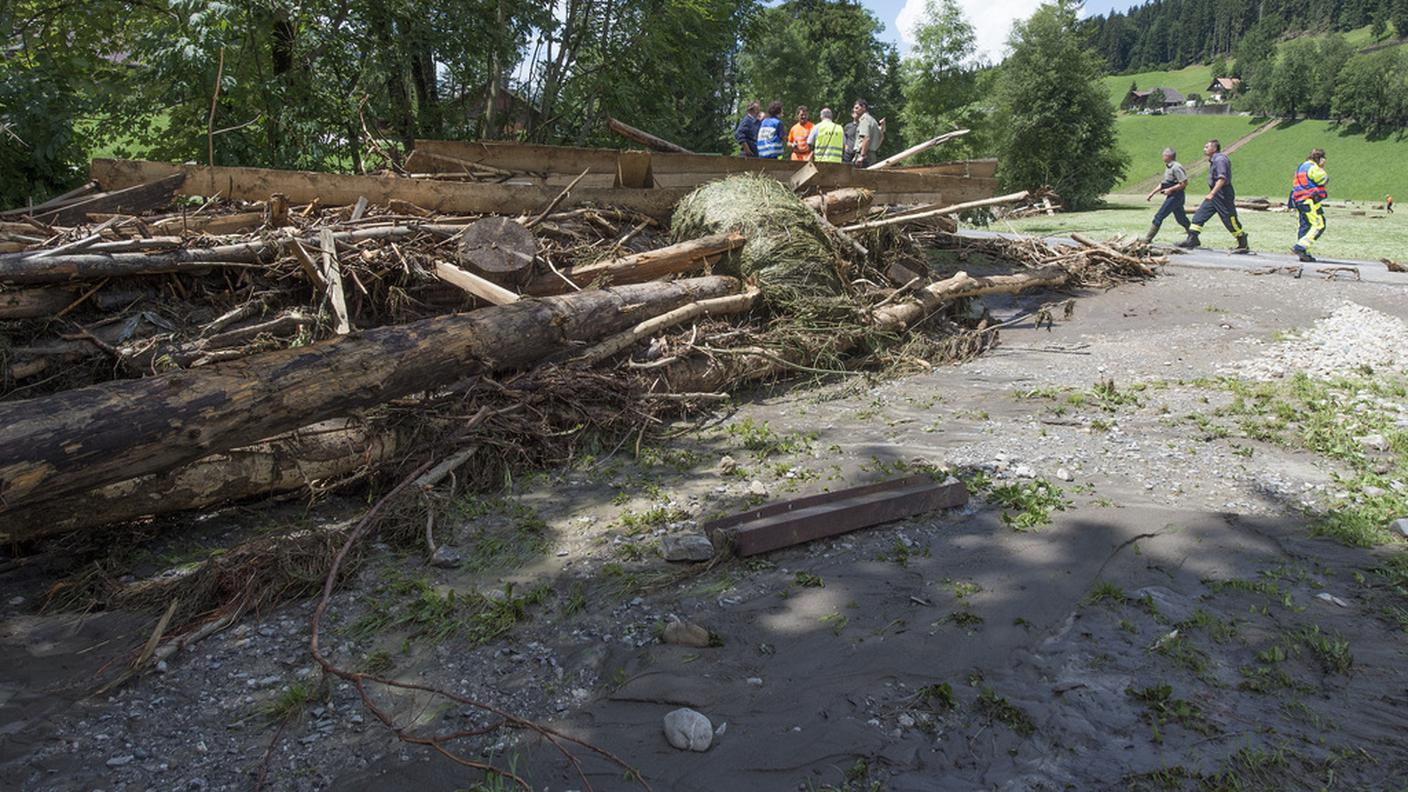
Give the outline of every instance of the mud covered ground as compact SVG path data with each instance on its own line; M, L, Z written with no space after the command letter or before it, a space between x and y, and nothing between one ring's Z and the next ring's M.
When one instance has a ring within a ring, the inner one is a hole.
M900 379L847 378L753 394L667 443L606 450L571 467L515 480L496 496L460 496L442 533L469 561L457 569L430 568L418 549L381 545L334 602L325 639L338 663L451 690L542 721L622 756L657 790L1292 789L1397 790L1408 788L1408 556L1390 520L1408 515L1408 336L1403 286L1175 268L1154 283L1081 296L1075 316L1051 329L1019 325L1004 331L1003 346L977 361ZM38 612L39 602L72 560L56 552L4 565L0 649L0 786L29 790L250 789L264 766L269 789L511 789L395 737L369 714L350 685L322 679L307 654L309 601L247 619L111 694L91 698L92 681L129 661L159 614ZM749 559L683 566L660 559L659 540L750 504L916 472L960 475L974 494L969 506ZM239 508L167 528L128 560L137 576L191 561L249 531L306 530L357 518L364 504L332 500L310 512L297 502ZM538 789L586 789L555 752L521 732L501 731L463 747L467 755L515 768ZM482 725L480 712L426 696L375 694L389 713L421 730ZM662 736L661 717L682 705L708 716L717 734L707 753L678 752ZM662 644L659 633L671 615L708 627L715 646ZM589 759L582 764L593 789L639 789L609 764ZM988 302L997 318L1020 314L1049 296Z

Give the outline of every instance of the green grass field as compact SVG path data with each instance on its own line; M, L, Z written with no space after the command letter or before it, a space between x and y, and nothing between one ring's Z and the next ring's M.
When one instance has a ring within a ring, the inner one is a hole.
M1356 259L1376 261L1383 256L1400 260L1408 257L1408 213L1387 215L1364 204L1349 208L1327 208L1327 231L1314 249L1315 255L1323 259ZM1010 223L996 223L991 230L1047 235L1061 235L1079 231L1101 240L1118 235L1141 236L1147 229L1158 203L1144 203L1143 196L1111 195L1106 208L1094 211L1032 217ZM1296 237L1297 219L1294 213L1241 210L1238 214L1250 236L1253 250L1279 253L1288 252ZM1230 248L1235 242L1215 218L1205 227L1202 237L1204 245L1213 248ZM1183 232L1170 217L1163 225L1158 241L1170 244L1183 238ZM1186 205L1190 215L1205 191L1190 190ZM1352 215L1351 211L1365 211L1363 215Z
M1148 184L1145 190L1150 189L1162 174L1162 151L1167 145L1175 148L1182 163L1190 168L1203 157L1202 146L1209 138L1218 138L1226 146L1255 129L1259 125L1253 119L1243 116L1191 116L1175 115L1153 116L1125 115L1116 120L1120 148L1130 157L1130 165L1121 181L1116 185L1115 192L1135 192L1137 185Z
M1135 82L1142 91L1158 87L1168 87L1179 91L1186 96L1190 93L1204 94L1212 79L1210 66L1198 64L1174 71L1157 71L1104 77L1104 82L1113 103L1118 107L1128 92L1131 82Z
M1312 148L1321 146L1328 153L1326 166L1331 178L1329 186L1331 200L1381 201L1386 193L1408 196L1408 171L1401 165L1408 160L1408 138L1391 137L1384 140L1371 141L1360 135L1350 134L1326 121L1304 120L1283 124L1253 140L1232 155L1234 182L1239 197L1266 196L1275 201L1284 200L1294 172Z

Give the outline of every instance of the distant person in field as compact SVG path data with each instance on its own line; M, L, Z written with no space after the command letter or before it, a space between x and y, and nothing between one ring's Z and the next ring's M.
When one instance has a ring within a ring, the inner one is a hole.
M796 122L789 131L787 141L791 151L791 160L804 161L810 159L812 150L810 140L814 126L809 119L809 109L805 106L799 106L796 111Z
M1172 148L1165 148L1162 154L1165 170L1160 186L1146 195L1146 202L1151 200L1154 195L1162 194L1164 198L1152 221L1151 225L1144 238L1144 242L1152 242L1157 235L1164 220L1171 214L1180 227L1186 232L1190 229L1190 222L1185 212L1185 200L1188 177L1185 169L1176 159L1176 151Z
M1290 250L1303 262L1313 262L1317 260L1308 251L1323 234L1326 226L1323 203L1327 198L1328 175L1324 168L1326 157L1324 149L1316 148L1309 153L1307 160L1300 165L1294 175L1288 205L1296 210L1299 216L1299 238Z
M1205 223L1216 215L1236 240L1237 246L1231 252L1241 254L1250 253L1248 235L1241 223L1237 213L1230 160L1226 154L1222 153L1220 141L1214 138L1206 143L1203 150L1210 160L1208 178L1210 191L1197 208L1191 220L1186 239L1177 246L1189 249L1200 247L1200 234Z
M781 117L783 110L783 102L775 100L769 104L766 113L758 125L756 150L758 158L775 159L781 159L784 153L784 137Z
M759 102L753 100L748 105L743 115L736 126L734 136L740 148L740 156L747 157L758 157L756 141L759 122L760 106Z
M1393 214L1393 199L1391 194L1386 194L1385 201L1386 210L1388 214Z

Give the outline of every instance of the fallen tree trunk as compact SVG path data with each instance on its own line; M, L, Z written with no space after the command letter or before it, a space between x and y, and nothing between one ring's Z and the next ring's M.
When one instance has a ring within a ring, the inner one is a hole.
M76 298L76 294L65 289L51 288L37 288L0 292L0 320L40 318L53 315L68 306Z
M839 225L851 222L868 210L873 202L874 192L863 188L841 188L805 198L804 202L813 209L821 213L831 224Z
M537 276L524 291L534 295L552 295L571 291L563 276L582 289L597 284L602 285L643 282L704 267L724 254L742 248L747 241L742 235L734 233L710 235L661 248L576 267L562 273L562 278L552 272Z
M868 169L883 169L899 163L909 158L950 140L966 135L971 130L961 129L939 135L895 154L873 165L868 166Z
M101 488L7 512L0 534L0 542L23 541L66 532L211 506L230 501L297 490L313 482L340 479L392 459L404 443L400 433L392 429L377 429L351 419L333 419L249 446L214 454L168 472L150 474L113 483Z
M736 292L740 284L733 278L711 277L581 292L370 330L305 347L281 350L234 361L132 381L113 382L0 406L0 518L20 507L141 475L159 472L196 459L412 393L437 389L469 376L524 367L574 344L592 341L688 303Z

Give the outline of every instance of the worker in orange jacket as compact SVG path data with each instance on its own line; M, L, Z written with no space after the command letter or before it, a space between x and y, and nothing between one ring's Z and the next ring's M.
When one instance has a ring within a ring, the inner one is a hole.
M809 109L805 106L798 106L796 113L797 122L791 127L788 136L788 144L791 150L791 159L799 161L809 160L811 153L810 137L814 126L809 120Z

